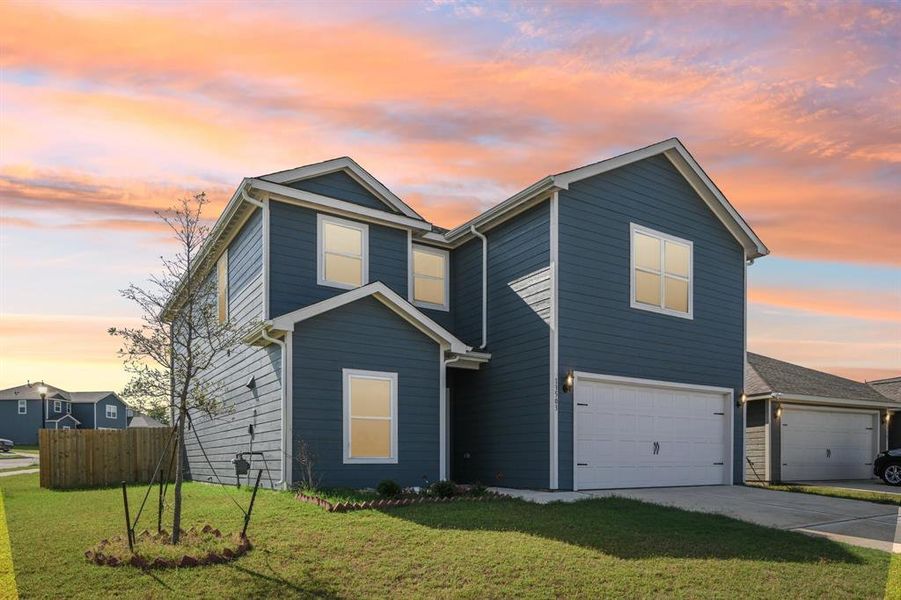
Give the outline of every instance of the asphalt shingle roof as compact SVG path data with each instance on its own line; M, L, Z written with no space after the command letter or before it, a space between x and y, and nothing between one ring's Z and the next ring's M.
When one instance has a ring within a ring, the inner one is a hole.
M885 397L867 384L749 352L747 356L746 373L746 394L751 395L767 393L791 394L850 400L868 400L885 402Z
M66 391L51 385L38 382L31 382L33 383L18 386L2 390L0 390L0 400L40 400L41 398L38 388L42 385L47 386L47 398L61 398L66 400L70 400L70 394Z
M92 404L106 397L115 394L111 391L95 391L93 392L71 392L70 394L72 403L90 403Z
M876 390L882 395L894 401L901 402L901 376L868 382L868 384Z

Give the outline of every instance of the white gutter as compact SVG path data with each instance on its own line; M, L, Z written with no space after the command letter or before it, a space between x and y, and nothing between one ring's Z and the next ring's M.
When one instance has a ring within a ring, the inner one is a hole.
M473 223L469 229L472 234L482 240L482 332L481 345L477 348L481 350L485 348L487 344L487 270L488 266L487 259L488 244L486 236L478 232Z
M280 347L281 351L281 380L280 384L281 404L281 477L279 481L275 482L274 487L280 487L284 485L287 480L287 471L286 458L289 454L285 449L285 444L288 437L287 431L288 419L286 418L287 412L287 376L289 365L287 363L287 344L282 340L271 337L264 328L261 333L261 338Z
M242 185L240 192L242 199L252 205L261 209L262 213L262 241L263 245L262 266L262 299L261 320L265 322L269 316L269 242L270 237L269 233L270 217L269 202L257 200L248 194Z

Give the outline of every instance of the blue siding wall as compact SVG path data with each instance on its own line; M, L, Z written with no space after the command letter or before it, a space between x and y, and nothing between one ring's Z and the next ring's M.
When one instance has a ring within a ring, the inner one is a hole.
M437 344L375 299L366 298L298 324L294 332L293 349L293 429L295 449L302 439L311 447L315 456L315 471L323 487L373 487L384 479L392 479L405 486L423 485L423 476L434 482L439 476L439 450L440 350ZM398 373L398 464L343 464L343 372L345 368ZM295 484L300 481L299 469L295 466Z
M549 474L549 310L550 306L549 263L549 206L545 202L488 232L488 347L493 359L478 371L455 371L453 375L452 409L454 434L452 463L455 479L516 487L547 487ZM457 284L457 296L465 295L470 310L480 311L480 284L473 284L472 277L481 277L480 268L468 268L465 282ZM468 339L479 339L481 326L469 314L462 323ZM475 251L467 245L461 248L457 261L480 261L481 242Z
M86 403L73 403L72 415L81 422L80 428L85 429L94 429L94 404Z
M347 290L317 284L317 213L313 210L272 200L270 204L270 314L275 317L335 296ZM407 297L408 275L408 240L406 231L369 223L369 282L381 281L405 298Z
M121 429L127 427L127 406L113 394L96 402L96 414L97 422L94 428L114 428ZM116 418L110 419L106 417L106 406L113 405L117 407L116 414ZM86 405L92 407L95 405Z
M287 184L291 188L310 192L380 210L397 213L395 209L383 202L355 180L344 171L338 171L328 174Z
M468 345L477 348L481 343L482 261L482 241L474 238L451 251L451 291L450 306L453 318L454 334Z
M212 418L200 412L192 413L194 426L216 472L223 481L235 482L234 468L230 461L238 451L264 451L273 482L278 481L281 464L281 422L280 385L281 353L276 344L264 348L241 345L220 356L216 365L203 376L222 383L223 411ZM261 211L256 210L230 244L228 262L230 319L238 326L260 320L262 308L262 228ZM213 472L207 464L193 432L187 432L186 451L192 480L203 481L213 480ZM245 386L252 375L257 385L251 390ZM270 479L264 474L261 485L269 487ZM263 466L258 460L251 465L254 470ZM254 436L247 431L250 425L254 426Z
M42 426L42 413L43 409L41 400L27 400L27 413L23 415L18 415L18 402L14 399L0 399L0 438L11 439L16 445L38 445L38 431Z
M728 387L740 392L743 380L744 344L744 262L742 248L665 157L657 156L571 185L559 195L559 366L561 375L570 369L615 375ZM694 242L694 320L686 319L630 308L630 221ZM572 394L561 394L559 424L560 488L572 488ZM741 411L737 411L734 426L736 445L733 473L736 481L741 479L742 442Z

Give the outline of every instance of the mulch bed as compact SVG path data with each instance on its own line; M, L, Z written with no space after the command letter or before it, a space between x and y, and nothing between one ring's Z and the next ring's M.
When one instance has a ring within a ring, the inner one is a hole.
M464 501L474 501L478 502L498 500L507 498L507 496L493 492L489 492L479 496L473 496L461 495L449 497L418 496L389 499L382 499L358 502L341 502L335 503L317 496L299 492L296 496L297 500L318 506L329 512L338 512L342 513L360 510L390 508L424 504L437 504Z
M86 560L94 564L113 567L122 566L131 566L145 570L154 569L181 568L225 563L236 559L247 553L253 547L248 538L235 534L223 536L219 530L206 525L200 530L192 528L187 531L182 530L182 538L178 546L173 546L170 542L170 534L164 530L159 533L152 534L146 530L135 536L135 551L133 555L128 548L127 538L119 536L103 540L93 549L84 553ZM156 556L162 549L164 556Z

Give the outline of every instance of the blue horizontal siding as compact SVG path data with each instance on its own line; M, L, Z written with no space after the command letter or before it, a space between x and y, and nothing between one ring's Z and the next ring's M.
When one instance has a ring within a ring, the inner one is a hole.
M317 211L273 200L270 205L270 315L278 316L348 291L343 289L317 284ZM406 231L369 223L369 282L381 281L403 297L407 298L408 274L408 240Z
M327 174L287 184L288 187L313 193L353 203L370 208L396 213L398 211L382 201L344 171L337 171Z
M437 344L375 299L365 298L298 324L293 338L293 427L295 449L302 441L311 448L315 457L315 472L324 487L373 487L384 479L392 479L404 486L423 485L424 478L434 482L439 476L439 452L440 350ZM398 373L398 464L343 464L343 368ZM300 482L300 469L295 465L295 482Z
M549 406L548 402L550 285L549 270L549 204L545 202L488 231L488 350L492 355L491 361L478 371L454 371L452 382L453 454L452 463L455 477L462 481L517 487L547 487L549 468ZM481 336L481 241L461 245L454 258L460 274L455 282L457 329L468 343L475 343Z
M744 353L744 260L742 248L668 160L660 155L573 184L559 195L559 366L561 375L570 369L606 374L734 388L737 395L742 388ZM693 320L630 308L630 222L694 242ZM572 394L561 394L559 422L560 488L572 488ZM742 434L740 411L736 411L735 434L736 445L734 471L737 482L741 478Z

